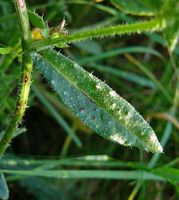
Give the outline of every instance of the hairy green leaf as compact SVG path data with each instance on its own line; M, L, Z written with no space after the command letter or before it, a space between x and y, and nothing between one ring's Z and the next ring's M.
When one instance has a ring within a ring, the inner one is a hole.
M9 192L6 181L3 174L1 172L0 175L0 199L5 200L7 200L9 197Z
M34 27L37 27L41 29L42 36L45 38L48 38L49 36L49 30L46 24L43 19L43 17L39 16L37 13L33 12L30 10L28 10L28 14L30 22L31 22Z
M119 9L125 13L134 15L145 16L151 16L155 15L158 11L161 5L162 1L163 0L157 0L153 1L149 0L116 0L112 0L112 3Z
M42 17L41 17L36 13L30 10L28 10L28 13L29 19L33 26L37 27L41 29L47 28L46 27L46 25Z
M39 54L34 52L32 55L35 65L39 68L47 79L51 84L53 88L59 95L64 103L69 106L80 119L91 128L102 136L108 139L121 144L129 146L136 146L142 149L153 152L162 152L162 148L158 141L156 136L152 129L137 111L125 100L121 97L107 85L83 69L78 65L61 54L49 49L48 51L43 51Z

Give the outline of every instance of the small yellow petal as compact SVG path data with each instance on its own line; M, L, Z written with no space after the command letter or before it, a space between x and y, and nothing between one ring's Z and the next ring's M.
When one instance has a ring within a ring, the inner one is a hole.
M34 28L31 32L32 41L33 40L41 40L43 38L41 32L42 31L38 28Z

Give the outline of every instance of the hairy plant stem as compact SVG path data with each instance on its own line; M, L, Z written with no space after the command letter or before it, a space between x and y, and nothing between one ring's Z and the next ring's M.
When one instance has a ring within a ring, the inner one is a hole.
M0 157L2 157L10 142L13 137L15 132L23 117L27 104L29 93L30 88L31 80L32 62L30 52L31 38L29 22L28 17L25 0L14 0L17 15L18 15L21 31L22 52L22 74L20 86L20 93L17 101L16 108L15 112L12 119L3 136L0 142Z
M82 31L70 34L64 35L65 34L61 34L56 38L51 38L38 41L34 42L32 45L32 49L36 50L45 47L52 46L56 44L61 44L79 41L96 38L102 38L108 36L121 35L135 33L140 33L154 31L159 31L163 29L165 25L162 19L160 18L155 18L153 19L129 24L125 24L107 27L90 30Z

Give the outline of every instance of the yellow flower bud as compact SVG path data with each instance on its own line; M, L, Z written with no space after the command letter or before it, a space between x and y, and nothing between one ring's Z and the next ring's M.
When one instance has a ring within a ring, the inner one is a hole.
M43 38L41 32L42 31L38 28L34 28L31 32L32 41L33 40L41 40Z

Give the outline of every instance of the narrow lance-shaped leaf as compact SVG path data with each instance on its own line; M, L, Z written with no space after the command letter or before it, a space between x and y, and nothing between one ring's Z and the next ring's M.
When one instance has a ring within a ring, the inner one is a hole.
M80 119L96 132L108 139L124 145L132 146L136 146L142 149L153 152L162 152L162 148L158 141L156 136L152 129L137 111L125 100L121 97L107 85L83 69L78 65L61 54L49 49L48 51L43 51L39 53L33 53L33 59L35 64L42 72L47 79L47 80L51 82L52 86L62 99L64 103L70 107Z
M100 135L107 139L118 142L124 145L130 145L140 147L138 148L149 150L144 143L140 140L134 135L126 130L122 125L112 118L109 114L99 107L87 96L82 92L76 88L69 81L65 79L57 72L53 68L49 63L45 61L38 55L33 55L34 61L35 63L42 72L47 79L51 84L53 88L61 98L64 103L71 108L76 115L92 129ZM115 133L121 133L119 135Z
M40 28L41 29L45 29L46 27L46 25L42 17L41 17L36 13L30 10L28 10L28 16L31 23L36 27Z
M92 179L96 178L101 179L112 179L133 180L151 180L164 181L166 180L161 177L153 174L152 173L140 170L129 170L131 171L123 170L3 170L5 173L12 174L20 175L25 176L38 176L51 178L70 179Z

